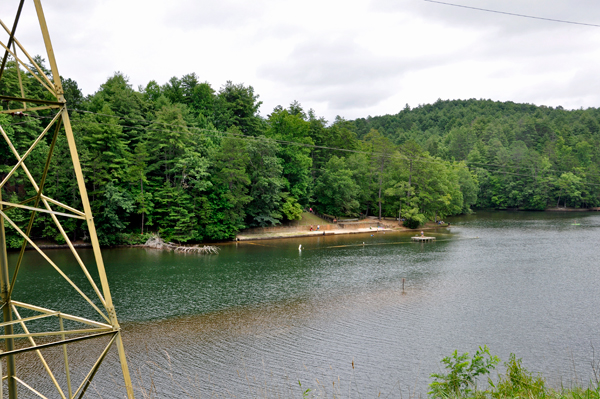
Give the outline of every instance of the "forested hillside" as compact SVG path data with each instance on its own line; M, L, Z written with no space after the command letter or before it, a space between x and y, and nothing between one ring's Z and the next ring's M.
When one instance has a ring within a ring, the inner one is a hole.
M443 101L439 100L434 104L420 106L412 110L407 107L397 114L355 120L357 137L365 137L371 129L375 129L401 147L410 142L416 142L420 149L430 155L450 162L464 161L475 174L479 185L478 199L474 206L484 208L518 208L536 210L559 206L578 207L594 207L599 205L600 189L600 110L595 108L569 111L563 109L508 102L494 102L489 100Z
M350 121L338 118L330 122L295 102L286 107L276 107L264 118L259 113L261 102L251 86L229 82L217 90L192 73L161 84L152 80L144 87L133 88L125 75L117 73L86 98L70 78L63 82L99 236L103 245L138 242L149 232L157 232L166 239L180 242L232 239L239 230L249 227L275 225L300 218L301 209L311 207L321 213L339 217L363 215L402 216L413 226L434 218L469 212L474 207L541 209L551 206L587 207L600 205L599 137L598 109L570 111L529 105L478 100L437 102L411 109L407 107L397 114ZM80 209L66 141L60 136L44 191L58 200ZM0 124L23 154L52 115L49 111L30 111L23 114L0 114ZM10 180L1 193L15 203L35 194L22 173ZM15 63L9 63L0 90L0 94L21 97ZM33 174L41 175L51 136L31 153L27 165ZM39 219L32 235L42 239L61 240L50 219ZM0 145L0 177L7 175L16 161L3 141ZM28 97L42 91L33 75L20 71ZM86 239L76 219L64 221L69 234L75 239ZM10 247L21 245L15 232L7 232ZM13 219L25 221L27 213L10 209ZM3 103L3 109L21 108L21 103Z

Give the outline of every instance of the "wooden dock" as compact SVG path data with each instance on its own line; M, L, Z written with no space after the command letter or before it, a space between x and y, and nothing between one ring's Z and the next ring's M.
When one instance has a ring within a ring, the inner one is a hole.
M418 236L411 237L411 240L417 242L432 242L436 240L436 237L419 236Z

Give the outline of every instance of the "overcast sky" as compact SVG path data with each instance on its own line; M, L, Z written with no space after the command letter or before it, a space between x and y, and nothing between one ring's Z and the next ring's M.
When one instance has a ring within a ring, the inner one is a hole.
M145 85L152 79L163 85L170 77L194 72L217 91L227 80L253 86L263 102L260 113L267 116L276 105L288 106L294 99L330 121L337 115L350 119L399 112L407 103L412 107L442 99L480 98L574 108L600 107L600 28L528 19L436 4L419 0L381 0L361 1L305 0L301 2L282 0L80 0L42 0L61 75L75 79L85 94L91 94L116 71L124 72L134 87ZM595 0L446 0L452 3L496 10L600 25L600 8ZM16 36L33 54L41 54L43 49L32 0L27 0ZM0 18L11 27L18 0L1 0Z

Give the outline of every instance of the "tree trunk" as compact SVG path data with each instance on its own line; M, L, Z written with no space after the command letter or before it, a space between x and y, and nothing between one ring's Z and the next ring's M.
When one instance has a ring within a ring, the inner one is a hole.
M144 227L144 219L145 213L143 210L142 214L141 229L141 235L143 235ZM143 183L143 179L141 177L140 182L142 198L142 201L144 201Z
M379 220L381 220L382 216L381 198L382 184L382 177L384 165L384 158L382 157L380 170L379 177L379 192L378 196L379 212Z
M407 196L408 200L410 200L411 194L411 189L412 171L412 158L410 161L409 174L408 189Z
M402 206L400 201L399 211L398 224L401 225L401 212Z
M379 207L379 219L380 221L382 216L381 199L381 175L380 178L379 195L378 203Z

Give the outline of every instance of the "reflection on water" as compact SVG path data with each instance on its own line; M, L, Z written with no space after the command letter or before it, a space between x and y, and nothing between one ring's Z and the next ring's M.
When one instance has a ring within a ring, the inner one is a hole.
M554 383L570 381L575 375L586 382L591 376L591 345L597 346L599 297L594 285L600 274L594 252L600 237L600 217L595 214L575 214L579 226L573 226L573 214L484 212L450 220L453 227L435 232L437 243L429 244L410 243L410 234L382 233L263 241L222 245L218 256L204 256L140 249L116 249L103 252L116 307L125 331L124 337L132 367L143 387L156 389L158 397L173 398L215 395L224 397L271 396L300 396L299 379L303 388L360 393L362 397L413 392L426 393L429 373L439 371L439 360L456 349L471 352L484 343L503 360L514 351L531 371L543 371ZM52 272L34 253L28 253L27 271L20 277L17 298L53 308L70 308L72 313L84 313L85 303L72 303L61 286L52 285ZM114 352L109 355L90 396L110 397L111 385L120 380ZM75 277L76 266L65 251L54 251L51 256ZM41 367L31 358L21 362L22 373L32 374ZM85 364L85 345L69 349ZM406 289L403 293L401 280L406 277ZM91 253L84 251L83 256L91 259Z

